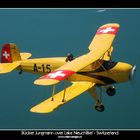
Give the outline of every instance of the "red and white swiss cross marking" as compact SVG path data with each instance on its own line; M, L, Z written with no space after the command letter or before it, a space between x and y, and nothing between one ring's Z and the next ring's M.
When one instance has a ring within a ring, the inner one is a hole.
M5 58L5 59L9 59L7 58L11 55L8 53L7 52L7 51L3 51L5 52L2 54Z
M96 34L116 34L118 30L118 27L115 27L112 26L108 27L102 27L98 29Z
M55 71L54 71L46 75L41 77L40 79L53 79L61 81L62 80L75 73L74 71L68 70L57 70Z
M2 48L1 55L1 62L4 63L11 63L12 62L12 58L11 51L10 44L4 44Z

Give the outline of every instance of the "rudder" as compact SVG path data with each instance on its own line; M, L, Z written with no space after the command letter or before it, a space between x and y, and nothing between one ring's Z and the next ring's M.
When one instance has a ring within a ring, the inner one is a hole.
M11 63L15 61L21 60L20 51L19 50L16 46L16 44L12 43L6 43L8 44L4 44L2 48L1 55L1 63Z

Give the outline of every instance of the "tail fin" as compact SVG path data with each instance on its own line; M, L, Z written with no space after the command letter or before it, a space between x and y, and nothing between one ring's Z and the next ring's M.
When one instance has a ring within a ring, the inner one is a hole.
M25 60L29 58L30 56L31 58L31 53L24 52L20 53L19 49L16 46L16 44L10 43L6 44L4 44L2 48L1 55L0 71L0 74L2 74L10 72L15 69L19 66L20 66L20 62L22 62L19 60Z
M2 48L1 57L1 63L11 63L15 61L21 60L21 58L19 50L16 46L16 44L10 43L6 44L4 44Z

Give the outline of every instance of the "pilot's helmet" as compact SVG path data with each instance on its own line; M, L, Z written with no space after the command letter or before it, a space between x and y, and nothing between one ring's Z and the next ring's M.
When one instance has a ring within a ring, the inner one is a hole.
M70 53L68 53L67 55L68 57L72 57L74 56Z

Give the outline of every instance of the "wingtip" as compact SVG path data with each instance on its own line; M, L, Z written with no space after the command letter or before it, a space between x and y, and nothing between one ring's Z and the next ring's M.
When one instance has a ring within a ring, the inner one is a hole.
M117 23L108 23L103 25L100 27L104 27L113 26L119 27L121 26Z
M35 106L31 108L30 111L30 112L35 113L43 113L47 114L53 112L55 110L51 109L53 110L45 110L39 109Z
M36 111L32 108L31 107L30 112L34 112Z
M31 107L30 112L35 113L47 113L45 114L52 112L51 110L50 112L44 111L38 111L32 108Z
M34 84L39 85L53 85L58 83L59 81L58 80L50 79L38 79L34 81Z

